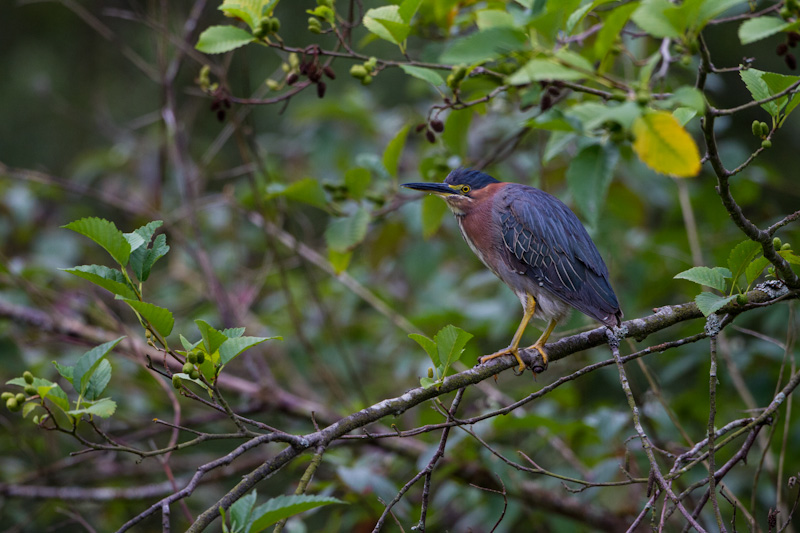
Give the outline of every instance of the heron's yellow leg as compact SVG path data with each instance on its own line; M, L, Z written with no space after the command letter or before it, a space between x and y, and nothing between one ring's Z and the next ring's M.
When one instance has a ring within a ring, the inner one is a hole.
M526 301L525 309L523 317L509 346L504 349L491 354L480 357L478 362L484 363L492 359L506 355L510 353L515 357L519 364L518 372L522 372L525 368L525 364L519 355L518 348L523 334L535 311L536 306L536 302L532 295L528 295Z
M557 320L554 319L550 321L547 327L537 341L527 349L531 350L535 349L541 354L544 364L547 365L548 361L548 357L544 349L545 344L550 335L557 324Z

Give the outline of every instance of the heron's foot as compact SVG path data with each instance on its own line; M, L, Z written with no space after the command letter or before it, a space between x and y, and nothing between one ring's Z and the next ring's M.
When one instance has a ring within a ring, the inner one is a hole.
M520 375L525 371L526 366L519 354L518 348L511 346L491 354L479 357L479 363L482 364L487 362L490 360L507 355L513 355L519 363L519 366L515 372L515 375Z
M543 372L548 364L548 356L544 348L544 343L538 343L537 343L528 347L527 350L534 350L538 351L542 358L543 366L535 365L533 369L534 374Z

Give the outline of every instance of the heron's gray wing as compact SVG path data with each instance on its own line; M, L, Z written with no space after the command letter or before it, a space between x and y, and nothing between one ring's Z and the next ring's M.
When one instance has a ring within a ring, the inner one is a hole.
M608 270L592 240L575 214L557 198L537 189L520 185L508 186L501 201L499 221L502 229L508 266L580 311L610 326L618 325L621 314L616 296L608 280Z

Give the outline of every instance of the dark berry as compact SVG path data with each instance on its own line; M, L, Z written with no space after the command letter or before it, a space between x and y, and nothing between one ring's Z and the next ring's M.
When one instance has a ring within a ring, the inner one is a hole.
M327 77L333 80L336 76L335 77L335 73L333 70L330 66L326 66L322 69Z
M418 124L415 128L415 132L418 133L419 133L426 128L427 124L423 122L423 123Z
M440 120L437 119L432 121L431 122L430 124L432 129L436 132L440 133L444 131L444 123Z
M776 49L776 53L778 56L782 56L786 54L788 51L788 44L784 42L783 43L779 43Z
M325 82L320 81L317 85L317 94L319 98L323 98L325 94L326 89L326 85Z
M292 73L288 75L287 80L286 80L288 85L292 85L296 83L298 81L299 77L297 73Z
M784 57L784 59L789 69L794 70L797 68L797 61L794 55L790 53L787 53Z
M427 130L426 133L426 138L431 144L435 143L436 139L435 135L431 130Z

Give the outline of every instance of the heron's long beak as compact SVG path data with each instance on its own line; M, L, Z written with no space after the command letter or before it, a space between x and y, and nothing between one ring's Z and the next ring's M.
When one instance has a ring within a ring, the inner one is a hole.
M445 183L407 183L401 185L402 187L434 194L441 196L457 195L459 193Z

